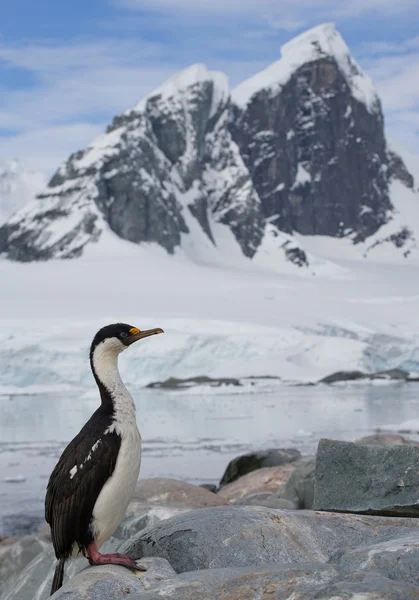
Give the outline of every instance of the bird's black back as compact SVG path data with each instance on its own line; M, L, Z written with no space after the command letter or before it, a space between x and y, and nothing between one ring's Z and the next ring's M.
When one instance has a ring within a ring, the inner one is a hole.
M121 443L121 437L114 431L104 434L113 421L113 412L106 407L100 406L75 438L68 445L61 456L49 480L45 502L45 517L51 528L52 541L57 558L68 558L72 552L73 544L77 543L80 549L84 549L92 540L90 524L95 503L104 485L114 470ZM70 472L76 465L77 470L72 478ZM97 448L91 450L98 441Z

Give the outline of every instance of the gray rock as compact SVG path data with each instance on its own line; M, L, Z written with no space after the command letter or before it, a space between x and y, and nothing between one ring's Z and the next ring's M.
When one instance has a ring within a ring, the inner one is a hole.
M183 574L173 579L168 580L131 600L158 600L166 598L173 600L258 600L265 598L276 600L305 599L313 597L306 595L321 589L337 576L336 570L330 566L315 564L291 564L286 566L274 565L229 569L222 569L218 568Z
M355 573L349 577L328 585L324 589L317 591L310 595L310 591L302 600L412 600L418 598L418 587L402 581L395 581L383 576L365 576L359 573Z
M201 487L213 493L216 493L218 488L217 489L217 485L210 483L203 483L205 484L200 484L200 488Z
M151 506L163 506L193 508L202 508L229 504L226 500L199 486L193 485L179 480L167 478L151 478L141 480L137 486L130 506L134 507L135 503L148 504ZM127 513L131 510L129 506Z
M16 576L9 578L0 596L0 600L48 600L55 567L55 556L53 550L49 550L40 553ZM71 560L66 567L64 583L71 578L88 564L85 558L79 558Z
M195 508L203 508L211 506L229 505L228 501L201 487L190 484L183 481L167 478L151 478L142 480L138 483L132 499L127 509L125 517L115 533L104 545L102 549L103 552L115 552L121 543L148 527L153 527L161 521Z
M35 557L44 552L52 546L38 536L31 535L18 538L7 538L0 543L0 593L5 589L8 580L12 579L26 567Z
M355 572L365 573L369 576L385 576L392 580L399 580L419 587L419 572L418 568L419 560L419 548L417 532L413 532L401 537L396 537L392 539L374 544L369 544L344 553L339 560L339 565L342 572L348 575Z
M151 558L140 562L147 567L147 572L134 573L123 567L112 565L108 565L96 567L88 567L72 579L51 597L55 600L63 599L68 600L113 600L131 598L135 594L143 592L159 582L175 575L174 571L166 560L159 558Z
M372 373L366 373L359 371L339 371L327 376L320 380L320 383L332 384L338 382L359 380L362 379L372 380L379 379L385 379L399 381L405 381L409 380L409 373L401 369L391 369Z
M255 470L268 467L280 466L294 462L301 457L301 453L295 449L271 449L263 451L255 452L242 455L231 460L226 469L220 482L220 488Z
M289 479L284 485L280 487L276 494L278 498L286 500L290 502L299 509L310 509L313 507L314 493L315 473L316 457L305 457L294 463L294 470Z
M414 446L419 447L419 441L407 439L403 436L398 434L382 433L384 434L376 434L364 437L356 441L355 443L363 445L371 445L388 446L403 445Z
M278 490L284 483L288 481L294 470L294 464L287 464L282 466L262 468L251 472L222 487L217 496L233 503L237 502L242 498L254 494L267 493L272 494Z
M345 80L334 58L320 55L318 59L299 68L284 85L279 86L274 90L261 90L255 94L244 110L237 110L232 125L233 136L251 173L254 184L263 202L266 216L276 217L274 222L280 230L290 232L295 231L307 235L327 235L341 238L348 230L357 234L359 240L366 238L387 221L386 208L391 209L388 193L388 179L381 166L388 163L381 108L378 100L374 111L370 111L352 96ZM301 182L297 177L297 166L302 163L310 176ZM356 175L349 186L340 185L353 170L354 163L358 166ZM372 211L363 215L361 207L364 202ZM339 134L335 137L330 135L330 127ZM313 148L316 148L316 160L313 159Z
M419 515L419 474L416 467L419 461L419 448L399 445L391 446L363 445L322 439L319 444L316 465L315 501L313 506L317 510L321 510L370 514L414 517Z
M291 510L296 510L297 508L295 504L288 500L281 498L279 498L274 494L268 492L264 493L255 493L249 494L241 498L235 502L235 505L240 506L262 506L271 508Z
M339 552L348 551L371 542L371 535L374 531L374 544L419 531L419 521L414 519L398 519L352 515L332 515L307 511L284 511L258 507L213 507L189 512L162 522L157 527L147 530L131 539L122 546L120 551L129 553L137 557L150 556L159 556L167 559L177 573L212 568L240 567L303 562L326 563Z

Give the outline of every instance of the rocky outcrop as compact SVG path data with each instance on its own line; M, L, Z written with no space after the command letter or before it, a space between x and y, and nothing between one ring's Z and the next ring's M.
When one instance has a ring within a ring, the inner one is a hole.
M288 481L295 468L293 464L285 464L285 465L274 467L267 467L255 470L222 487L217 496L234 503L242 501L246 498L250 498L255 495L259 496L265 494L269 496L273 495L284 483Z
M277 66L278 74L274 81L249 96L248 89L253 87L252 80L243 83L232 94L239 107L235 110L232 122L233 136L241 151L263 205L265 215L281 230L289 233L296 232L307 235L351 236L355 242L364 240L378 230L388 219L388 212L391 208L388 189L386 145L380 103L369 80L348 55L342 59L340 55L342 41L333 28L327 28L317 35L305 33L282 49L283 59ZM282 61L292 62L299 45L312 45L312 54L305 63L281 79L284 68ZM355 95L352 89L354 78L359 78L365 87L368 97ZM346 62L350 75L346 73L342 60ZM263 80L263 73L255 77ZM268 70L275 71L274 64Z
M294 469L288 481L281 486L275 494L277 498L288 501L294 505L298 509L313 509L316 457L307 456L302 458L293 464Z
M383 515L417 517L419 513L418 491L419 487L419 476L414 466L419 462L419 448L409 445L392 445L388 446L357 444L322 439L319 444L316 463L314 509L318 510Z
M262 451L249 453L232 459L228 465L220 481L220 488L255 470L267 467L271 467L284 465L292 463L301 458L301 453L297 450L292 448L290 449L270 449Z
M181 248L194 259L216 255L225 238L234 240L238 255L274 265L283 261L304 269L312 259L292 234L348 237L355 246L366 242L363 256L387 243L403 256L409 256L416 244L408 216L397 217L394 227L385 228L399 212L393 205L391 185L395 180L413 195L413 179L400 156L387 148L380 102L371 82L350 55L348 48L333 26L327 23L301 35L283 47L281 60L233 90L231 97L225 76L196 65L178 74L132 109L115 118L105 133L84 150L75 153L60 167L42 193L0 228L0 254L14 260L27 261L79 257L90 243L104 243L111 231L131 243L156 243L172 254Z

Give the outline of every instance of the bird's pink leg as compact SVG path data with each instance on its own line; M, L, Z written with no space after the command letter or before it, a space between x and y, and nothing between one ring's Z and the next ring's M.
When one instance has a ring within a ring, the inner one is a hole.
M98 551L94 542L93 542L86 548L89 562L93 566L111 564L123 566L134 571L146 571L145 567L136 564L136 559L130 555L116 553L112 554L102 554Z

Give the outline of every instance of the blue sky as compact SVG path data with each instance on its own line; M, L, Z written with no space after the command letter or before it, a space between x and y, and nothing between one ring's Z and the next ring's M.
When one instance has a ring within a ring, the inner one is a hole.
M2 0L0 9L0 158L22 158L33 167L52 172L69 153L82 148L101 132L113 116L132 106L175 72L197 62L205 62L210 69L225 71L233 86L279 58L282 44L305 29L329 21L335 22L356 59L373 78L383 102L387 127L391 135L419 152L419 0L88 0Z

